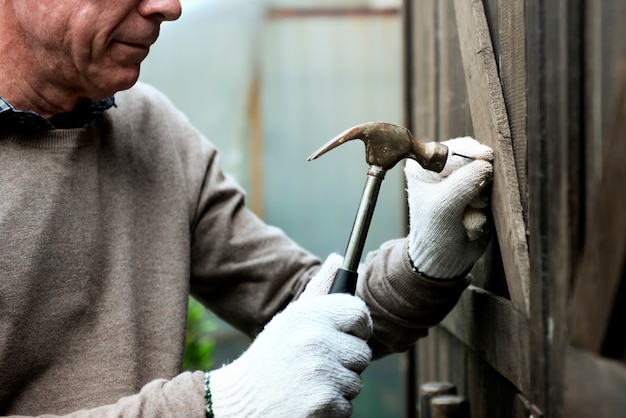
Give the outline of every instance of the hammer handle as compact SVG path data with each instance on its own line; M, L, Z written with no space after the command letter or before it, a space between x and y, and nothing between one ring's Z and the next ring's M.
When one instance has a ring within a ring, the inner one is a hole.
M355 293L356 285L359 273L339 268L336 273L332 286L329 293L348 293L354 295Z
M344 257L342 268L338 269L331 288L330 293L347 293L354 294L358 275L357 271L361 256L381 185L385 175L385 170L377 166L369 166L367 175L367 179L351 233Z

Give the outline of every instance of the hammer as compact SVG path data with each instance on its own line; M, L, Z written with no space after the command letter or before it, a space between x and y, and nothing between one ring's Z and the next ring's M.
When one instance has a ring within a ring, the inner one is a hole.
M347 293L354 294L358 276L357 270L360 260L381 184L386 172L398 163L401 159L410 158L415 160L425 169L436 172L442 172L448 156L448 148L444 145L437 142L422 143L413 138L409 130L400 126L383 122L368 122L348 129L332 139L307 158L309 162L330 150L350 140L359 139L365 143L366 161L369 166L367 173L367 179L345 253L342 267L337 270L330 293Z

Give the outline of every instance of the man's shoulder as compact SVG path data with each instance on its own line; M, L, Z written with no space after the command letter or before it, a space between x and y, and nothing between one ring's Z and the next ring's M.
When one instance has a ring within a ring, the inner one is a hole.
M170 100L165 94L152 85L143 82L139 82L129 89L118 92L115 96L115 108L112 109L108 116L113 119L115 124L131 124L134 126L143 126L163 123L175 125L179 127L189 125L188 119Z
M158 106L172 106L168 98L159 90L155 87L144 82L138 82L130 88L119 92L115 94L116 101L116 105L120 106L126 103L131 103L134 105L140 104Z
M132 149L143 152L156 153L163 152L167 155L195 155L199 154L208 155L214 153L214 147L190 122L187 116L171 102L169 98L154 86L139 82L130 89L116 93L115 98L115 107L105 112L105 119L108 123L109 129L105 130L117 141L122 141L128 149ZM138 142L137 138L145 139Z

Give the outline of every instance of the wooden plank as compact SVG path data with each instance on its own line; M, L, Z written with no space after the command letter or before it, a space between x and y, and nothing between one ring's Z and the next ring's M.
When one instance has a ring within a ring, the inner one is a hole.
M586 133L585 143L586 147L585 159L586 169L585 177L587 194L589 198L586 209L589 211L602 177L602 158L607 146L606 140L610 134L609 130L613 121L612 107L619 97L620 70L620 66L626 55L626 38L624 34L623 19L626 14L626 1L586 1L585 6L585 51L584 68L587 80L586 85L585 121Z
M465 394L471 401L472 416L477 417L486 417L489 407L485 390L487 386L487 376L486 365L480 357L471 351L467 350L466 375L466 391L461 393Z
M412 3L413 22L413 43L415 60L413 70L413 100L414 108L413 118L414 126L410 127L413 134L417 139L427 142L438 139L436 125L438 119L436 102L437 86L436 78L437 65L436 42L437 9L436 0L424 0Z
M566 350L569 340L567 323L570 311L569 297L571 290L574 263L579 248L577 219L579 206L582 201L579 187L582 170L579 160L584 138L581 131L581 96L582 84L580 67L583 35L581 22L582 0L571 0L567 2L550 2L543 5L545 56L545 88L543 95L545 125L543 151L545 195L542 201L544 221L542 236L546 244L544 280L542 284L543 294L542 318L545 325L543 338L545 362L546 395L545 405L540 405L547 416L561 416L562 412Z
M468 363L472 361L471 356L476 357L469 349L448 331L441 327L437 327L439 332L447 337L449 349L449 358L448 362L450 366L449 373L445 378L456 385L458 393L467 395L468 391L468 385L475 383L473 382L468 382L467 373Z
M403 70L403 117L404 125L410 130L414 130L414 117L413 113L414 103L413 91L415 87L414 78L415 55L414 54L414 25L417 23L413 14L413 5L412 0L403 0L402 5L402 48Z
M512 146L510 129L500 81L491 43L490 34L481 0L454 0L455 11L475 136L494 149L494 174L492 200L492 210L501 250L506 277L512 302L524 315L529 316L529 260L524 221L519 192L518 178Z
M413 113L414 103L413 91L415 87L413 69L415 64L413 27L415 23L413 12L412 0L402 0L402 42L403 76L403 115L404 125L413 131L414 127L414 117ZM418 411L417 406L419 401L418 394L418 368L417 347L414 345L407 350L401 363L404 383L404 414L405 418L418 418ZM408 220L408 215L406 205L404 218ZM408 223L405 222L405 235L408 231Z
M527 137L526 133L527 121L527 73L525 3L521 1L505 1L501 3L499 36L500 42L500 59L499 59L503 93L509 119L515 164L518 176L518 184L520 188L520 197L525 221L527 221L528 204L527 153Z
M594 354L571 347L567 352L566 365L566 379L564 399L563 417L574 418L608 418L623 417L626 410L626 396L624 396L624 388L626 388L626 366L620 362L602 358Z
M583 30L581 20L582 2L578 0L567 2L548 2L533 0L524 3L527 38L527 104L529 208L528 226L530 235L531 285L531 391L525 393L533 403L540 406L546 416L562 416L563 378L566 346L568 342L568 318L573 266L579 247L578 241L581 174L581 150L584 143L581 128L583 102L580 93L582 89L581 73Z
M530 378L529 340L528 319L524 314L517 310L511 302L475 286L471 285L461 297L458 303L448 316L444 319L441 325L484 360L522 392L529 390Z
M531 343L530 347L532 391L524 393L532 402L544 408L547 403L547 395L549 391L546 372L547 366L546 362L547 342L545 337L548 333L544 319L544 287L548 279L547 267L548 251L552 246L547 242L545 220L549 209L547 202L549 198L546 191L545 157L544 152L545 144L548 140L545 134L545 96L546 92L545 71L544 14L545 3L540 0L531 0L525 3L525 19L527 35L527 90L528 112L527 117L528 145L529 217L528 221L531 276L530 323Z
M416 345L417 349L417 365L418 377L417 382L418 386L424 383L435 380L438 378L435 372L434 355L437 349L432 332L430 332L428 337L418 340Z
M443 332L438 333L438 334L437 356L438 370L438 376L445 376L447 377L452 375L452 369L453 365L451 364L452 356L452 350L450 338L446 338L447 335Z
M508 1L498 0L482 0L482 3L487 24L490 30L490 36L492 43L494 56L496 57L496 61L499 66L501 62L500 58L502 49L500 36L502 32L500 28L501 24L501 16L500 11L501 7L506 7L501 3L508 3Z
M402 360L404 383L404 418L417 418L417 413L418 411L417 406L419 401L418 396L417 373L417 354L416 347L412 346L405 354L405 356Z
M453 4L448 1L439 1L439 41L438 46L439 66L438 71L439 77L438 100L439 130L437 139L444 140L467 135L473 131L467 98L467 92L458 36Z
M624 185L626 177L626 165L623 160L626 155L626 142L623 137L626 130L626 70L622 78L621 97L614 111L613 129L605 150L602 177L595 201L589 214L589 235L586 240L581 263L577 272L572 305L573 318L571 340L575 346L599 353L604 343L615 300L622 278L626 255L626 196Z

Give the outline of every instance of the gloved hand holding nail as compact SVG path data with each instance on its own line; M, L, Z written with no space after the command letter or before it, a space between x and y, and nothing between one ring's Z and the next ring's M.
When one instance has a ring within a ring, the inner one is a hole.
M470 137L462 137L443 142L449 149L448 158L444 169L439 173L426 170L412 160L407 160L405 170L407 185L409 209L409 255L414 266L420 273L433 278L444 279L455 278L467 272L484 251L490 236L488 224L487 200L484 193L490 186L493 174L493 150Z
M330 292L354 293L358 278L357 270L380 187L386 172L403 159L407 159L405 172L407 181L410 213L410 226L408 254L413 268L425 276L442 279L457 278L467 272L484 250L489 237L487 226L486 199L480 194L491 184L493 152L490 148L469 137L453 139L442 144L435 142L425 143L417 141L405 127L381 122L370 122L351 128L334 138L308 158L312 160L347 141L359 139L364 142L366 150L366 161L369 165L366 184L347 248L343 266L339 270Z

